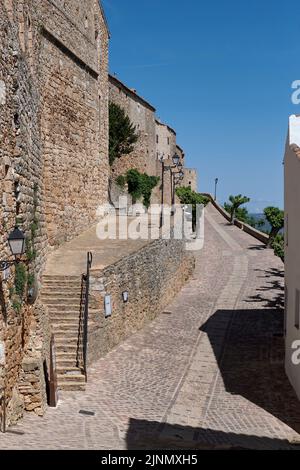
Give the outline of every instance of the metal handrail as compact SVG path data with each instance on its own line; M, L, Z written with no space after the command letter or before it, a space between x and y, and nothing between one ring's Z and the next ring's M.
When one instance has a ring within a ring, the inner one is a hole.
M6 433L6 396L5 389L3 389L3 394L0 400L1 408L1 428L0 430L2 433Z
M91 252L87 252L87 266L86 273L82 277L81 303L80 312L80 320L78 337L77 356L77 366L82 368L86 380L87 382L87 367L88 345L88 332L89 310L89 297L90 275L90 270L92 265L93 257Z

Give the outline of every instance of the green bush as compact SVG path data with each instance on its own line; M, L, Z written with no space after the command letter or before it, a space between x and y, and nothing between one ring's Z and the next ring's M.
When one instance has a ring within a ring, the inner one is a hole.
M280 234L278 234L272 243L272 247L274 250L275 255L279 257L284 263L284 236Z
M122 175L119 175L116 180L116 184L121 188L124 189L124 188L126 184L126 176Z
M141 173L135 169L131 169L127 171L126 175L122 175L118 178L121 183L125 181L124 186L127 182L128 188L128 192L132 197L133 203L135 203L143 197L143 203L146 208L149 208L151 199L152 191L157 185L160 179L159 177L154 176L150 176L145 173Z

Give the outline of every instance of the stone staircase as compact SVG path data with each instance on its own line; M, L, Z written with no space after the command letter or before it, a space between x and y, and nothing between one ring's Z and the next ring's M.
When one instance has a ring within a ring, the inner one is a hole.
M52 329L55 338L56 360L56 364L58 387L61 390L71 391L76 390L85 390L85 376L83 372L77 365L77 354L80 320L81 284L81 277L77 276L57 276L43 275L42 301L48 307Z

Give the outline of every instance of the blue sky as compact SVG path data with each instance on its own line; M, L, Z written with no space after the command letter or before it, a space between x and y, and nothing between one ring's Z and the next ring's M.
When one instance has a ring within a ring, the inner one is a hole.
M300 113L300 105L293 105L291 101L291 83L300 78L300 43L299 38L300 8L299 1L253 0L217 0L211 1L185 0L103 0L111 32L110 71L148 100L156 107L158 116L177 130L178 143L185 149L188 166L197 168L199 173L199 190L213 192L215 177L219 178L218 198L222 203L231 194L241 193L251 197L250 212L259 212L268 205L283 206L283 155L289 115Z

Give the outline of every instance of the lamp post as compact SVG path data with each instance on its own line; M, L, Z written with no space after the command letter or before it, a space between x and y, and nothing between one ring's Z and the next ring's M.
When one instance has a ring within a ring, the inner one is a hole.
M217 198L217 187L219 179L217 177L215 180L215 194L214 199L216 202Z
M182 181L184 177L184 173L182 169L177 173L173 172L172 175L173 184L172 185L172 207L173 209L174 208L175 202L175 196L176 186ZM172 213L174 214L174 210L172 209ZM182 168L182 164L181 166L180 168ZM179 168L179 166L177 167Z
M164 158L164 154L163 154L160 159L161 165L162 163L162 167L161 182L162 180L161 187L161 205L160 224L160 228L162 228L163 224L163 215L164 197L164 176L165 172L170 170L170 167L166 165L165 164Z
M162 181L161 202L161 209L160 224L160 228L162 228L163 224L163 217L164 195L164 174L166 171L170 171L171 186L171 190L172 206L173 204L173 195L174 187L173 174L172 169L177 168L180 166L182 169L182 165L180 161L180 158L177 153L172 158L173 165L165 165L164 159L164 155L163 154L160 160L162 165Z
M25 236L23 232L16 226L15 228L10 234L8 238L8 242L11 252L11 253L15 258L16 259L12 261L6 260L0 260L0 272L4 271L14 264L18 263L18 259L17 258L23 255L25 251Z

